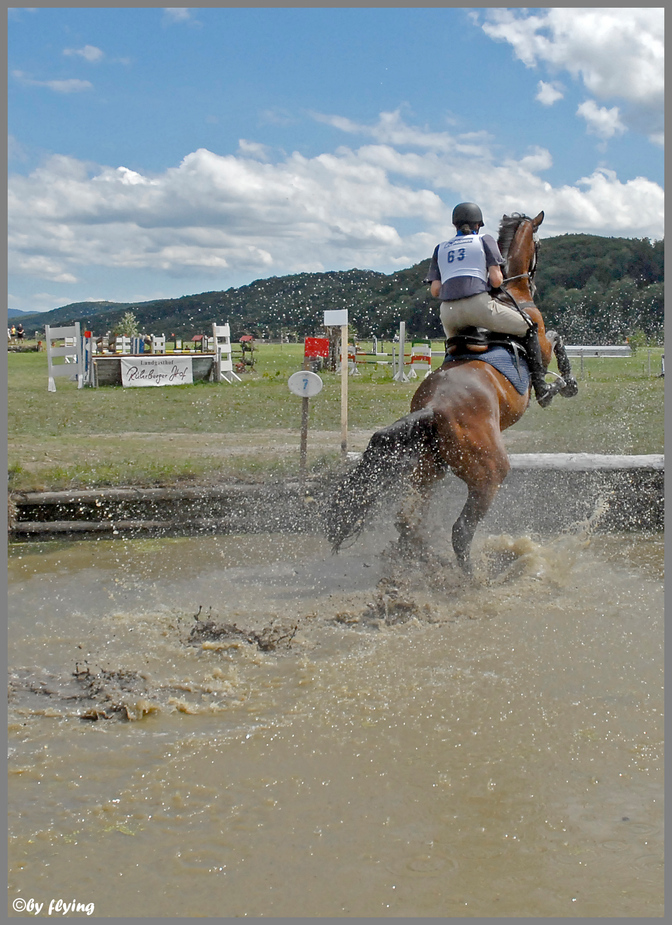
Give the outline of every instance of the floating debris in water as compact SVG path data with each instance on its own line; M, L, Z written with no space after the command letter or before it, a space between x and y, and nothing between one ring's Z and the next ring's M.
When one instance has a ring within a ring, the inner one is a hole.
M239 628L235 623L219 624L212 619L200 620L202 609L199 605L199 612L193 616L196 622L189 635L189 644L194 645L205 642L233 640L245 642L252 645L256 645L261 651L274 651L280 648L289 648L298 630L298 622L292 627L277 626L272 622L258 631Z
M393 580L385 577L379 581L373 600L367 602L364 612L348 610L341 611L335 614L334 622L345 625L390 626L406 623L413 619L431 623L438 621L432 607L428 602L420 603L410 586L410 582L398 578Z
M123 699L130 694L134 699L139 694L148 695L147 678L137 672L126 670L108 670L100 667L96 673L92 672L87 664L83 669L77 663L72 676L82 689L82 698L99 700L100 704L93 705L80 715L81 720L95 721L116 718L128 721L136 719L149 713L156 712L157 707L143 698L131 704Z

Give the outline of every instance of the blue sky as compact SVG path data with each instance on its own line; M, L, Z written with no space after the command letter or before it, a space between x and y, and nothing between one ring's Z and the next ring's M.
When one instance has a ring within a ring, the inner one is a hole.
M493 233L504 212L546 213L540 236L579 232L618 237L663 237L663 8L269 8L155 8L18 8L9 12L9 307L41 311L82 299L141 300L240 286L262 277L356 267L391 272L423 260L450 231L450 214L457 201L477 200Z

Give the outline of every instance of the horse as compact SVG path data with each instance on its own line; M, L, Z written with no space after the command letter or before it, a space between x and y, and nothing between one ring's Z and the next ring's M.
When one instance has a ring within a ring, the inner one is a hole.
M412 398L410 413L373 434L358 464L338 483L326 511L326 534L335 553L346 539L357 536L365 527L372 511L399 483L401 474L410 470L412 491L402 505L396 525L399 535L399 550L408 556L423 555L425 548L419 529L431 491L450 469L468 488L467 500L452 528L452 545L458 565L468 575L474 573L470 553L475 531L491 506L511 467L501 433L522 418L530 403L530 387L521 394L505 376L474 353L454 359L447 353L443 365L423 380ZM545 369L554 353L565 385L558 394L569 398L579 391L561 337L545 328L543 318L534 301L534 275L539 245L536 233L544 218L543 210L534 219L518 213L501 218L498 243L505 262L504 298L508 299L536 325ZM498 343L516 344L518 339L480 330L476 332Z

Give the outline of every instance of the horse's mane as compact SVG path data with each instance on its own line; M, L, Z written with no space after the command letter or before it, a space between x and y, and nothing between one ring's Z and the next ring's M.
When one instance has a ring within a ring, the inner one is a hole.
M514 212L511 216L504 215L500 223L499 229L498 244L502 256L507 260L510 247L516 232L521 222L528 218L523 214Z

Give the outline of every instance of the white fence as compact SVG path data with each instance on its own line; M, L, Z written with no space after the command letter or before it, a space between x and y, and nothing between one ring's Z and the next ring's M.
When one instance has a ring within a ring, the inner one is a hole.
M565 345L565 350L568 356L573 357L629 357L633 354L630 346L602 345Z
M45 334L48 369L48 391L56 392L55 377L67 376L71 381L77 381L78 388L83 388L85 381L87 368L83 339L80 334L80 323L74 325L57 327L45 325Z
M242 381L238 375L233 371L232 350L230 338L230 326L228 322L222 325L212 324L212 335L216 354L215 361L215 376L217 381L226 381L230 383L237 381Z

